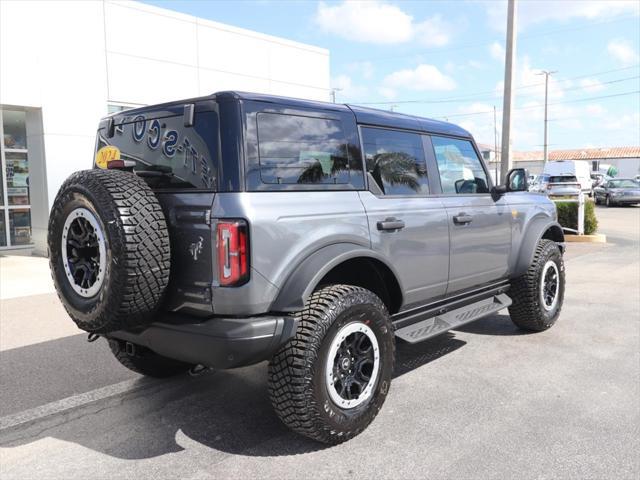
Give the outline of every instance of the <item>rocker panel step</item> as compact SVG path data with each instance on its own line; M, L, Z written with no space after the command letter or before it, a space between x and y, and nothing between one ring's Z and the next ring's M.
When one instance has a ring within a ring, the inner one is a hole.
M400 338L410 343L417 343L460 326L496 312L505 308L511 305L512 301L508 295L503 293L480 301L434 316L413 324L396 330L395 335Z

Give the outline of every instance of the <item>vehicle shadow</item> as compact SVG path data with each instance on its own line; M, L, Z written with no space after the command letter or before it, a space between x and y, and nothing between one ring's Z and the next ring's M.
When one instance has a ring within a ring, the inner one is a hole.
M264 362L253 366L234 370L210 372L196 378L183 376L158 383L156 387L146 388L99 402L33 425L0 434L0 448L16 447L50 437L77 444L97 452L121 459L132 460L152 458L193 448L204 449L212 459L221 454L238 454L250 456L289 456L321 450L328 447L295 434L283 425L272 410L267 393L267 366ZM399 341L397 345L397 359L394 378L429 364L467 344L452 333L448 333L414 345ZM504 334L493 322L484 320L473 327L473 333ZM499 317L497 321L503 322L505 318Z
M511 320L507 313L500 314L496 314L462 326L455 328L455 331L481 335L500 336L514 336L527 335L533 333L525 330L519 329Z

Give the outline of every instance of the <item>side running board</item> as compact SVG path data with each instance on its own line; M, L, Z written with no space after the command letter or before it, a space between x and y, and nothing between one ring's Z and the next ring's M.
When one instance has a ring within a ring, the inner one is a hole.
M400 338L410 343L416 343L445 332L501 310L511 305L512 301L508 295L502 293L492 297L446 312L396 330L395 335Z

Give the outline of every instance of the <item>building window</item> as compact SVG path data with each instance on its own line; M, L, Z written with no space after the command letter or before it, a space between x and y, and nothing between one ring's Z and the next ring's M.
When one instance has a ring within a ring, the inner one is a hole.
M0 148L0 249L4 249L23 246L32 244L31 231L31 213L29 183L29 158L26 125L26 112L20 110L0 109L0 132L3 136Z

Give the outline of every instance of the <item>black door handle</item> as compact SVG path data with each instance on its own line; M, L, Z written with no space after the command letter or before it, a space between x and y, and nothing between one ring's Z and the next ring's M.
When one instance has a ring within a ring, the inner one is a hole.
M461 214L454 216L453 219L454 224L459 225L463 225L468 224L472 222L472 216L464 214Z
M399 230L405 227L404 221L394 218L388 218L384 220L377 222L377 229L383 231L394 231Z

